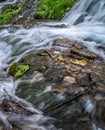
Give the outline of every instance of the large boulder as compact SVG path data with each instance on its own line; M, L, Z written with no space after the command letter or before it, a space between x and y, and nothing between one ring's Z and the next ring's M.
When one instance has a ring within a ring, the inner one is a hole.
M27 79L34 82L28 82L21 83L18 87L17 91L17 95L22 98L24 98L36 105L43 111L47 110L46 109L62 102L64 99L69 98L75 95L85 91L85 89L89 88L93 91L89 94L85 94L81 97L81 96L75 100L71 102L69 102L61 107L51 111L45 114L48 116L56 118L58 120L51 122L58 128L62 128L63 130L67 130L68 128L71 130L84 130L89 130L93 129L94 116L102 128L105 124L103 118L104 120L104 114L102 114L104 110L104 106L99 110L96 104L96 109L99 113L94 114L95 112L95 105L99 98L98 99L99 95L101 100L103 97L102 91L105 90L105 71L104 73L105 68L105 64L104 60L95 54L91 52L85 47L79 43L75 42L71 42L66 39L56 39L58 40L54 41L53 48L49 50L46 50L40 51L36 54L32 54L27 56L20 61L20 63L27 64L30 66L30 70L25 73L22 77L23 80ZM99 115L100 115L100 121L97 120ZM47 122L46 125L48 125Z

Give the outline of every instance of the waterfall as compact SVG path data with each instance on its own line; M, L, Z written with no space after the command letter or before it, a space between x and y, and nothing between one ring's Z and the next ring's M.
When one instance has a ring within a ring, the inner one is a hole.
M100 55L104 58L105 56L105 24L105 0L79 0L75 5L65 16L62 20L63 24L64 22L66 23L73 26L75 29L75 36L79 31L80 33L75 37L80 37L83 41L84 45L86 45L90 50L95 52L96 53ZM100 50L96 48L101 48Z
M76 24L86 22L98 22L105 23L105 0L87 0L89 1L85 0L79 0L75 5L67 14L63 19L63 22L66 22L70 24Z

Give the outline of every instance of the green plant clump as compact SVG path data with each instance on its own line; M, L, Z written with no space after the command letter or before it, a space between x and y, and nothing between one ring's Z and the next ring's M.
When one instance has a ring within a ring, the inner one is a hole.
M73 8L73 6L77 0L39 0L37 3L37 5L36 18L43 19L43 18L46 19L61 19L67 11L69 11L72 6Z
M20 76L24 75L24 74L28 69L29 71L29 66L27 65L22 65L18 63L14 63L10 66L9 70L9 74L13 75L15 79L20 77Z
M9 6L4 12L0 14L0 24L4 24L15 16L19 15L23 10L27 2L29 2L29 0L25 0L25 2L23 3L18 3L14 5Z

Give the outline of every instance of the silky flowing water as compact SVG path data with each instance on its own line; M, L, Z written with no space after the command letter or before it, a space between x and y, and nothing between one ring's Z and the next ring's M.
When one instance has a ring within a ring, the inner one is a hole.
M18 1L16 0L6 0L5 2L1 2L0 5L0 12L2 12L2 10L5 5L9 5L14 4Z
M34 128L33 124L36 124L36 129L42 129L40 130L48 129L57 129L52 126L47 127L41 126L41 123L47 120L49 120L49 117L44 117L42 112L36 109L32 106L32 104L27 102L22 99L19 99L15 94L15 90L19 82L23 82L21 81L13 81L13 77L8 77L8 69L5 68L7 68L14 62L18 61L25 56L29 54L38 52L40 50L45 49L53 47L52 46L53 41L58 38L62 38L60 39L66 38L72 41L77 41L82 43L86 46L92 51L98 54L104 58L105 58L105 0L79 0L71 10L66 15L62 20L58 22L40 23L39 25L29 29L21 28L14 30L4 29L0 31L0 75L2 75L0 78L0 101L1 103L3 99L6 94L4 90L5 90L9 93L8 94L12 96L18 100L27 104L28 109L29 109L36 112L37 113L32 115L34 116L26 117L22 117L22 115L18 115L18 116L13 115L13 116L11 120L17 122L21 124L21 120L24 122L29 122L26 124L31 124L30 128L31 127ZM6 126L7 130L12 129L11 125L7 120L8 115L3 114L5 113L0 112L0 117ZM86 109L87 111L91 111L94 107L89 100L87 100ZM9 2L5 2L0 4L1 7L6 4L9 4ZM101 130L97 128L96 127L94 123L94 125L94 130ZM59 27L63 25L65 25L65 27L61 28ZM25 127L24 130L28 130L30 129ZM97 48L101 47L101 49ZM15 0L13 1L14 4Z

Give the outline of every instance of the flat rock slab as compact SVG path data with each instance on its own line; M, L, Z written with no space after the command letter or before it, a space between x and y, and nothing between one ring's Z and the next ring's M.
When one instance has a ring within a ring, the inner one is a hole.
M26 79L35 78L35 76L38 80L38 75L42 77L43 77L44 81L52 84L58 85L69 86L69 92L70 90L70 86L73 86L75 89L75 84L77 88L83 87L81 88L88 87L92 83L90 82L94 82L95 86L95 89L100 90L100 91L105 89L104 88L105 80L104 82L105 76L105 63L103 59L97 55L89 51L87 48L80 44L75 42L74 43L69 41L66 39L59 39L55 41L54 40L54 44L52 48L53 49L40 51L36 54L29 55L24 58L19 62L21 62L30 66L30 70L21 78Z

